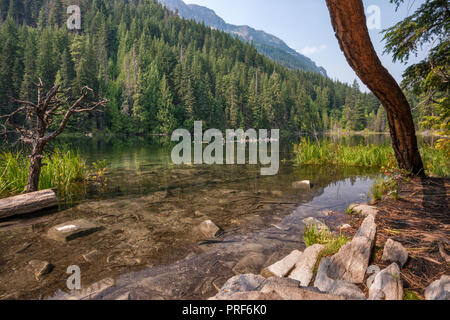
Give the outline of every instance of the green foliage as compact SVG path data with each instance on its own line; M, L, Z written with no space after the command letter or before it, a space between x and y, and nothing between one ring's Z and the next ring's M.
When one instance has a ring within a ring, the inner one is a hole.
M119 134L138 134L169 133L177 125L191 129L194 121L202 120L207 128L271 128L287 129L292 133L328 130L348 126L359 130L366 126L365 114L376 113L380 104L372 94L361 93L358 88L331 80L317 73L288 69L259 54L255 46L243 42L224 32L214 30L192 21L183 20L173 13L167 12L155 0L136 0L132 2L120 0L80 0L79 4L83 13L82 30L69 32L58 14L63 8L60 1L50 6L48 1L34 1L16 0L13 8L6 2L0 13L0 92L0 114L6 114L18 107L9 101L9 96L36 100L36 90L33 86L41 76L47 88L58 82L65 88L71 88L73 98L77 97L82 86L88 85L99 96L109 99L109 105L102 114L82 114L70 120L66 133L107 130ZM347 109L353 116L350 122L342 121L343 108L348 103ZM19 125L26 119L14 119ZM10 18L5 16L11 10Z
M311 164L321 165L328 164L347 166L380 167L389 162L389 160L393 155L393 151L391 147L387 145L380 146L370 145L365 145L361 144L357 146L351 146L325 141L318 143L313 143L310 139L303 138L300 143L295 145L294 150L296 156L295 160L298 165Z
M319 244L324 245L324 249L320 252L318 257L317 262L314 268L314 273L316 273L319 264L322 258L331 256L338 252L341 247L348 243L352 239L346 235L341 233L337 234L337 235L331 232L326 228L321 228L316 225L310 225L305 228L304 235L304 241L307 247L311 246L315 244Z
M386 43L386 52L393 54L395 61L407 62L411 55L416 55L424 45L431 47L427 57L421 61L408 67L404 73L402 86L420 99L414 108L415 114L419 119L418 123L421 129L434 130L446 138L438 140L436 148L450 153L450 115L450 101L449 96L450 84L448 80L450 71L450 13L448 0L427 0L421 4L415 12L389 29L384 30ZM404 0L390 0L400 6Z
M45 189L56 188L59 194L64 197L69 195L74 184L83 183L87 177L86 165L79 155L71 151L63 152L58 150L53 153L46 156L42 163L46 164L42 168L39 183L39 189ZM25 192L27 183L29 167L29 159L22 153L5 152L0 155L0 198L16 195Z
M343 234L335 235L327 228L318 227L318 226L314 224L306 227L305 229L303 238L305 243L307 247L311 246L315 244L320 244L325 245L328 251L332 251L336 252L344 245L349 241L350 241L350 237Z
M365 145L361 144L356 146L346 145L325 141L318 143L311 142L310 138L303 138L300 143L294 145L295 161L297 165L309 165L307 164L322 165L359 166L364 167L379 167L383 173L396 174L397 165L392 147L388 145L374 146L376 145ZM448 151L439 149L426 144L420 147L420 151L422 156L427 174L443 177L450 176L450 159ZM379 194L376 189L376 196ZM392 170L396 172L389 172Z
M404 293L403 300L421 300L419 296L413 291L409 290L405 290Z

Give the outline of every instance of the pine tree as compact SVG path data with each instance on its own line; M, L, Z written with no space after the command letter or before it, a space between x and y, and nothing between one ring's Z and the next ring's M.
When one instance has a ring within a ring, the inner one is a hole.
M162 134L169 135L175 130L176 126L176 120L174 116L174 107L171 92L164 74L161 81L158 103L159 110L158 111L157 118L159 125L159 132Z

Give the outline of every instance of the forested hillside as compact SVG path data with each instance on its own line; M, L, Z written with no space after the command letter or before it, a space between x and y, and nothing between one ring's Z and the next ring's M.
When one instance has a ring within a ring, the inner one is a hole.
M35 84L40 77L48 89L56 82L71 90L74 99L85 84L94 90L96 97L106 97L110 101L104 113L79 117L71 122L69 130L96 131L131 134L170 133L176 127L191 128L195 120L204 120L205 127L226 128L281 128L293 133L319 131L341 127L359 131L369 125L370 130L385 130L386 124L385 117L378 101L372 94L361 93L356 83L351 87L314 73L290 70L275 63L258 53L255 47L236 39L225 33L191 21L183 20L153 0L71 0L69 4L62 0L0 0L0 114L6 114L18 107L9 101L9 96L30 100L36 100ZM82 31L68 30L66 8L70 3L81 6ZM25 119L14 119L18 122Z

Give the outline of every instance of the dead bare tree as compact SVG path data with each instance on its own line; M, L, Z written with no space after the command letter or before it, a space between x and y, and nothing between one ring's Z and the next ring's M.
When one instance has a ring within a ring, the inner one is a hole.
M38 191L40 171L43 165L42 161L44 158L44 149L49 142L59 136L65 129L70 118L75 114L85 112L100 111L99 108L103 107L107 104L108 100L104 99L91 103L87 106L82 106L88 96L93 90L86 86L82 88L80 97L74 102L70 104L69 89L60 90L60 85L54 85L45 95L43 92L44 86L40 78L37 86L38 92L37 103L20 100L10 97L11 101L21 106L10 114L1 116L4 120L2 133L7 141L9 133L18 133L20 142L31 145L30 165L26 193ZM12 121L15 116L21 114L25 115L27 120L25 125L18 126ZM52 132L48 132L52 125L57 115L63 116L63 117L57 129Z

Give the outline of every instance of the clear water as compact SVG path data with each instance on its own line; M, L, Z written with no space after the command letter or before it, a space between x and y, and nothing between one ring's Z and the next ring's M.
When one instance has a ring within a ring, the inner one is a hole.
M325 211L343 212L350 203L365 201L371 185L379 175L378 171L359 168L342 168L330 166L308 166L296 167L292 161L293 156L290 142L281 146L281 164L279 174L275 176L261 176L258 166L223 165L207 166L173 165L170 160L171 145L161 145L159 141L135 138L125 141L88 139L60 141L79 151L89 164L96 161L106 159L108 164L105 183L93 185L74 203L55 213L35 217L25 220L14 220L0 223L0 298L17 297L32 298L53 296L55 290L65 290L66 268L71 265L80 265L83 275L83 284L87 285L106 278L113 278L125 284L144 279L160 268L184 270L185 281L193 281L186 275L197 270L203 255L211 251L227 253L229 262L236 260L256 242L263 246L264 255L282 254L303 246L301 238L301 219L307 216L324 217ZM86 219L103 226L104 230L87 237L75 240L67 244L61 244L47 238L45 232L54 225L81 218ZM233 239L240 245L234 247L215 242L211 243L199 232L198 225L205 220L212 220L227 232L220 240ZM26 264L33 259L49 261L56 267L44 281L37 282L24 276ZM289 240L275 246L276 241L265 241L267 234L272 236L281 233ZM96 249L100 253L97 261L86 263L82 255ZM301 180L311 180L312 189L296 189L292 183ZM177 264L187 259L191 269L175 268ZM330 224L339 223L345 216L330 217ZM189 297L202 298L201 294L192 289ZM165 298L183 298L169 293ZM357 136L351 143L359 143L362 138Z

